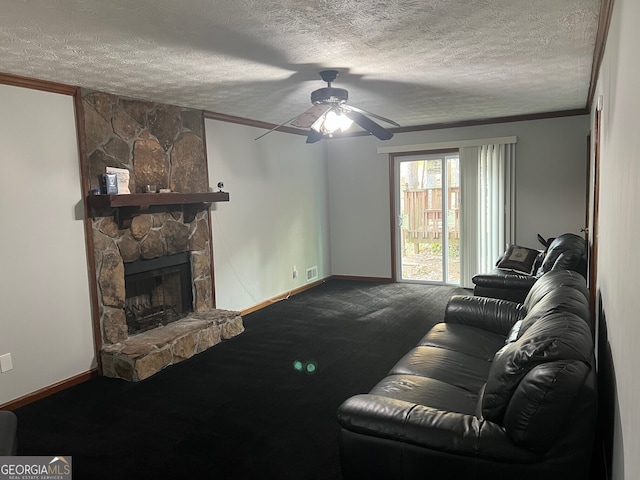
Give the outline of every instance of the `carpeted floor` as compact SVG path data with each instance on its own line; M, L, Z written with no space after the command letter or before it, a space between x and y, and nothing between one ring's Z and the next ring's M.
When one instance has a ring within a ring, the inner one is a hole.
M468 293L465 289L443 286L333 280L244 317L246 332L186 361L170 367L139 384L100 377L16 410L19 423L19 455L72 455L74 480L150 479L335 480L341 479L338 448L339 429L335 417L338 406L351 395L369 391L430 327L441 320L450 295Z

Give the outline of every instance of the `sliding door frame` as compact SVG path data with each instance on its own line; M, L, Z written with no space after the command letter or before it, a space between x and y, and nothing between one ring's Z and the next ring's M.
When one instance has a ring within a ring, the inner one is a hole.
M399 282L398 273L398 257L397 253L398 245L396 230L399 226L396 211L397 204L396 200L398 192L396 191L397 183L396 171L395 166L397 158L410 156L452 154L459 153L459 148L448 148L442 149L412 151L394 152L389 154L389 189L390 211L390 234L391 256L391 267L392 271L391 282Z

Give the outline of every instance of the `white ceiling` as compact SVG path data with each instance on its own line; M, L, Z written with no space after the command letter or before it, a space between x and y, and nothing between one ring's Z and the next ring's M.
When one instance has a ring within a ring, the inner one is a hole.
M349 104L395 120L404 126L471 120L585 108L587 101L600 0L102 0L2 0L0 8L0 72L59 82L137 98L190 107L279 124L309 108L311 91L325 86L317 72L330 67L341 72L333 86L349 89Z

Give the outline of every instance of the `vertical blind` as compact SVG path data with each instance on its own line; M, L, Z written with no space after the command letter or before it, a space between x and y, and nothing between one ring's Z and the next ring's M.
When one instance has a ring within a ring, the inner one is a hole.
M461 203L461 224L463 243L461 250L461 286L472 287L471 277L476 273L489 271L493 268L498 257L514 239L515 223L513 218L515 197L514 187L515 173L515 143L506 144L502 143L465 147L460 148L462 194Z

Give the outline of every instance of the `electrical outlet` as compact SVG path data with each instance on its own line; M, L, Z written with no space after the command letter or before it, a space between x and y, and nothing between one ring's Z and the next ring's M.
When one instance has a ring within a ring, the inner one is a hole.
M0 373L4 373L13 369L12 361L10 353L0 356Z
M298 275L297 267L294 265L292 268L292 277L293 279L297 279Z

